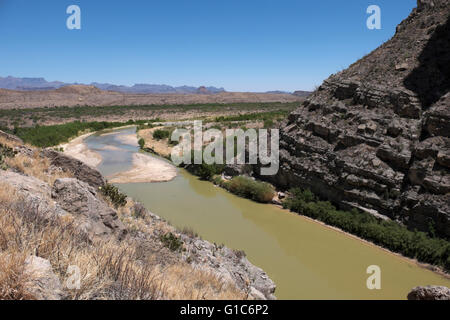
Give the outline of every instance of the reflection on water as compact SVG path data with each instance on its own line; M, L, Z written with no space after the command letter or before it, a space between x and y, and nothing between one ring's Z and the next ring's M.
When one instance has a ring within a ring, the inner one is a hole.
M277 285L276 297L287 299L404 299L411 288L420 285L438 284L450 286L449 280L422 268L406 260L302 217L270 205L264 205L234 196L208 182L201 181L181 169L180 174L175 180L164 183L143 183L118 185L121 189L129 195L141 201L147 208L166 219L178 227L190 226L205 239L245 251L250 261L265 270ZM110 160L101 163L100 169L103 173L130 168L132 153L138 151L137 147L124 144L111 136L91 136L87 144L93 147ZM382 290L368 290L366 286L367 275L366 270L369 265L377 265L381 267L382 275ZM120 147L120 151L104 150L105 146ZM133 129L120 130L118 134L129 134Z

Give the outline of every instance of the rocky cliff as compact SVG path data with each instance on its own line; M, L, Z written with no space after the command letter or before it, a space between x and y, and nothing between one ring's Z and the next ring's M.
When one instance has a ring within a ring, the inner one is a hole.
M347 69L331 76L283 123L280 133L280 172L271 181L283 188L297 186L310 189L317 194L345 208L353 207L379 213L403 222L411 228L423 230L433 229L442 236L450 238L450 31L449 26L450 0L419 0L417 6L407 18L398 26L394 37Z

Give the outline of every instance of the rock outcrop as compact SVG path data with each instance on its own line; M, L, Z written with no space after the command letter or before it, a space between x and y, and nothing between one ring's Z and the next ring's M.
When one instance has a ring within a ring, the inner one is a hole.
M64 171L70 172L79 180L85 182L94 188L97 189L105 184L105 180L98 170L92 168L81 161L57 151L50 149L45 149L41 152L43 156L48 158L53 166L60 168Z
M125 228L123 224L118 218L117 213L111 208L104 201L100 200L94 188L83 182L77 179L66 178L56 180L52 190L52 197L63 209L72 214L82 216L85 221L84 226L88 234L94 234L98 236L114 233L118 235L119 239L125 235Z
M230 281L236 284L242 290L248 290L249 297L256 300L267 299L271 300L276 299L274 295L276 285L263 270L251 264L243 253L234 251L226 247L220 247L207 241L182 235L182 239L186 248L185 255L186 259L192 260L192 263L198 265L201 269L207 266L216 274L225 281Z
M450 0L418 0L418 6L398 27L394 37L377 49L345 70L328 78L283 124L280 131L280 172L268 180L283 188L298 186L310 189L317 194L343 207L363 207L403 222L411 228L427 231L432 228L441 236L450 237L450 34L449 26Z
M408 300L450 300L450 289L446 287L442 286L429 286L425 287L417 287L413 289L412 290L407 296Z
M47 218L52 218L52 216L64 216L69 214L51 199L51 186L44 182L34 177L26 176L15 172L0 170L0 182L13 188L14 192L22 198L22 204L28 209L32 208L41 216Z

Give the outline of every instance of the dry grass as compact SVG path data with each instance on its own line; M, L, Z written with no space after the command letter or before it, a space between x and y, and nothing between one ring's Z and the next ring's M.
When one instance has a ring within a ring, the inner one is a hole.
M154 253L141 254L140 243L130 237L119 243L114 238L98 239L92 243L88 236L81 232L72 216L47 218L39 214L35 208L22 199L13 196L16 192L8 186L0 185L0 192L0 272L0 299L34 299L29 287L30 280L24 274L24 260L32 254L49 260L55 272L64 285L67 278L68 267L74 265L80 267L81 277L81 290L64 289L68 299L242 299L246 296L233 285L224 283L212 274L194 268L186 263L179 261L175 264L167 264L163 267L159 261L161 257ZM149 232L149 227L145 228L146 222L140 221L135 227ZM123 220L128 220L129 210L124 209L121 214Z
M34 177L52 185L56 179L74 177L70 172L65 172L56 168L52 168L51 164L49 159L40 156L40 150L34 150L32 157L28 156L24 154L17 154L15 157L6 159L5 162L9 167L14 169L26 175Z
M0 136L0 144L8 147L13 148L18 146L21 144L16 141L8 139L4 136Z
M0 254L0 300L34 300L34 297L27 287L27 283L29 283L29 277L24 271L24 267L26 256L23 254L11 252L2 252Z

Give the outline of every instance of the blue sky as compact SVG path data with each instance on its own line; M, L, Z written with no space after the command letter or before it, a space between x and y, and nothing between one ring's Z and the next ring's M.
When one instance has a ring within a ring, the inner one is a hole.
M49 81L56 80L81 83L102 82L129 85L136 83L148 83L177 85L211 85L225 88L230 91L311 90L331 74L342 69L371 51L394 35L397 24L407 16L416 4L416 0L347 0L343 1L329 0L229 0L225 1L207 0L176 1L172 0L130 0L126 1L86 0L0 0L0 76L44 77ZM373 4L380 6L382 15L382 30L370 30L366 28L367 7ZM68 30L66 8L73 4L80 6L82 30Z

